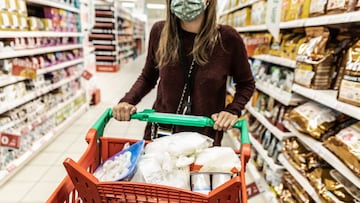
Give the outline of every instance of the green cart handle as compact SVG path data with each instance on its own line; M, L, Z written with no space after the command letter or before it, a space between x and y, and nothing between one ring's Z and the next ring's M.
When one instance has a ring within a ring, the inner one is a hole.
M141 121L152 122L162 124L169 124L185 126L202 127L213 127L214 121L210 118L203 116L181 115L178 114L162 113L155 112L155 110L149 109L143 110L145 111L135 113L131 115L131 119L136 119ZM104 129L106 125L113 116L112 109L108 108L97 121L92 127L97 130L97 137L103 136ZM247 123L245 119L239 119L233 127L241 130L241 144L250 144L250 141L248 132Z

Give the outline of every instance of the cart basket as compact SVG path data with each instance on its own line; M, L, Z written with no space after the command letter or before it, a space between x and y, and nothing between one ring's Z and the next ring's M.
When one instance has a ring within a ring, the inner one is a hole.
M68 174L62 181L48 199L47 203L76 203L80 202L101 203L105 203L109 202L114 203L238 203L240 202L247 203L247 198L245 178L245 172L246 164L250 156L250 143L247 128L247 124L245 120L239 120L233 127L241 129L241 149L236 152L240 153L241 165L241 169L238 175L210 192L208 195L179 188L161 185L135 182L117 181L100 182L92 174L101 162L106 160L117 152L121 151L126 143L132 144L138 141L134 139L107 137L103 136L104 128L112 117L112 111L109 107L88 131L85 139L88 143L88 147L80 158L78 163L67 157L63 163L66 169ZM133 114L130 118L150 122L154 122L162 124L169 124L200 127L213 126L214 122L212 119L201 116L180 115L163 113L158 113L153 110L146 110Z

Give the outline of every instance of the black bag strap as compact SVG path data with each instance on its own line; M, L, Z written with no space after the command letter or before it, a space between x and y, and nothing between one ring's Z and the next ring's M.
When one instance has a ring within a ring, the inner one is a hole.
M177 114L189 114L191 111L191 94L193 82L196 70L196 64L195 59L193 59L189 68L184 69L184 75L185 81L182 93L176 113ZM182 33L181 32L179 36L180 38L180 55L179 59L182 67L187 67L186 64L186 60L185 49L183 45L184 41L183 43Z

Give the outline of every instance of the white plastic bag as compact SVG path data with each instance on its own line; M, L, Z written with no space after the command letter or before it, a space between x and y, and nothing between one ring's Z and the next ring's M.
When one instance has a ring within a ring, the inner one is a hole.
M195 161L195 165L203 166L200 168L200 172L219 172L230 173L234 168L238 171L240 171L241 166L239 157L238 156L234 151L234 150L229 147L214 147L205 149L204 150L197 154Z

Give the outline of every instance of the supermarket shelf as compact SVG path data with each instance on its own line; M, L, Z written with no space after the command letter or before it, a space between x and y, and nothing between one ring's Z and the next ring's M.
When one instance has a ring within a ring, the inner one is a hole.
M271 191L269 186L266 182L263 176L261 175L260 174L252 162L251 164L251 162L247 164L247 169L246 171L250 172L250 174L254 180L260 192L266 200L267 203L277 203L279 202L275 194Z
M20 157L8 165L7 170L0 171L0 186L4 184L7 181L23 167L32 159L36 156L44 149L63 131L85 112L86 112L89 107L87 103L86 103L81 107L74 113L62 123L54 129L45 135L40 139L34 143L30 150L26 152Z
M286 106L292 105L296 105L304 101L304 98L296 94L287 92L282 90L281 89L276 87L273 85L258 81L257 83L256 81L256 88L259 90L272 97L276 100L285 105Z
M360 120L360 107L358 107L338 101L337 98L337 91L335 90L315 90L311 89L295 84L293 86L293 91L310 99L341 112L357 119Z
M115 19L111 18L101 17L96 17L95 20L96 22L105 23L115 23Z
M108 50L113 51L117 48L113 45L94 45L95 49L98 50Z
M80 91L79 91L70 99L64 102L46 113L45 114L45 115L40 116L30 124L23 126L19 132L22 135L27 133L46 121L49 118L58 111L62 109L65 106L70 103L82 94L86 93L84 92L86 91L82 90ZM0 132L6 132L6 130L18 124L17 122L12 122L0 127ZM20 120L23 121L27 118L23 119Z
M251 135L249 135L251 144L270 167L273 171L275 171L283 169L284 167L275 163L272 158L268 156L267 152L259 142Z
M355 175L344 163L331 152L326 148L323 146L322 142L320 142L306 135L299 132L291 125L287 122L285 122L286 128L288 129L295 135L314 152L317 154L329 164L341 173L349 180L351 180L354 185L360 189L360 178Z
M254 0L252 1L247 2L249 3L239 5L234 7L234 8L229 9L224 11L223 12L221 15L222 16L233 12L246 7L250 6L255 3L259 1L260 0Z
M0 87L2 87L12 84L22 81L26 80L27 78L16 76L8 75L10 76L4 76L4 78L0 77Z
M45 74L46 73L61 69L72 66L77 64L82 63L84 62L84 58L81 58L77 59L61 63L47 68L37 70L37 75Z
M251 106L249 102L246 106L246 109L263 125L274 135L280 140L283 140L284 138L292 136L292 134L287 132L283 132L280 130L266 119L266 118L252 107Z
M306 178L292 166L289 162L284 156L285 155L281 154L279 156L279 160L282 164L287 170L302 187L311 197L316 203L322 203L316 191L315 190Z
M19 37L17 38L26 37L80 37L84 35L80 32L56 32L38 31L0 31L0 38L14 38L14 36Z
M103 60L108 61L108 60L113 61L117 60L116 59L116 57L114 56L96 56L96 60L100 60L99 61Z
M279 65L286 67L292 68L296 68L296 61L295 61L281 57L271 55L267 55L266 54L262 55L258 55L252 56L252 58L261 60L265 62L271 63Z
M359 23L360 21L360 12L356 11L352 12L339 14L327 15L296 20L293 21L281 22L279 26L282 29L298 28L305 27L314 26L329 25L340 24ZM267 30L267 26L265 25L254 25L252 26L238 27L235 29L239 32L248 32L263 31Z
M112 23L102 23L96 22L94 25L95 28L114 28L114 24Z
M91 34L88 36L92 39L96 38L97 39L110 39L110 40L114 39L114 35L110 34Z
M267 26L265 25L251 25L253 26L238 27L234 28L238 31L236 32L252 32L261 31L265 31L267 30Z
M69 82L78 78L82 75L80 74L67 78L63 79L60 82L53 84L47 86L32 92L28 94L21 98L11 102L12 103L8 103L2 104L2 105L0 109L0 114L4 113L16 107L26 103L32 100L57 88L60 87L65 84L69 83Z
M4 50L0 52L0 59L14 58L17 57L30 56L48 53L51 52L66 51L64 50L78 49L83 48L83 45L81 44L73 44L69 45L64 45L48 47L38 48L33 49L17 50Z
M33 4L46 6L58 8L62 9L76 13L80 13L80 9L76 8L75 8L72 6L68 5L64 3L57 2L52 0L26 0L26 3L30 3Z

